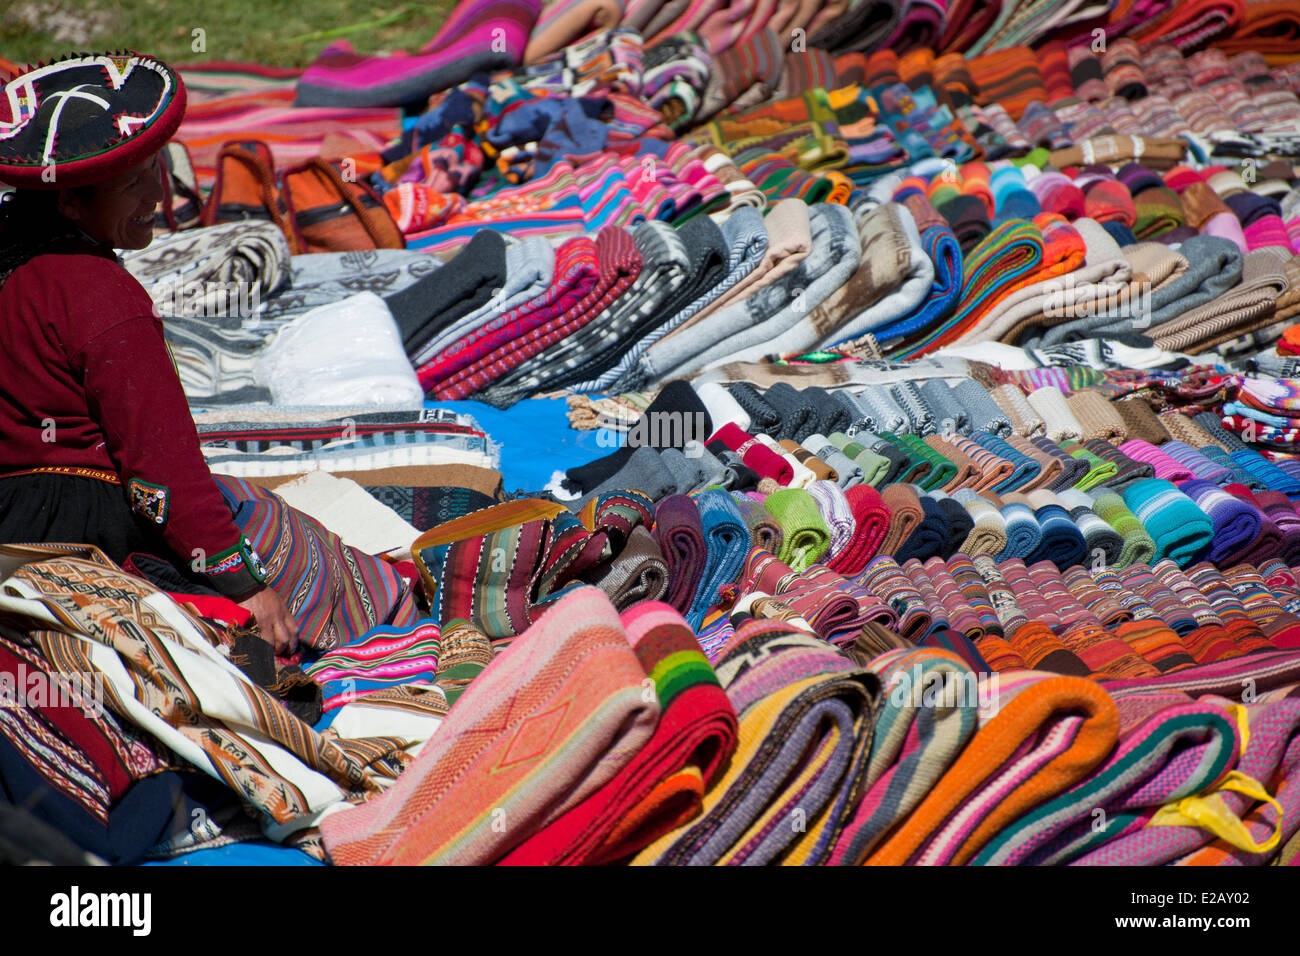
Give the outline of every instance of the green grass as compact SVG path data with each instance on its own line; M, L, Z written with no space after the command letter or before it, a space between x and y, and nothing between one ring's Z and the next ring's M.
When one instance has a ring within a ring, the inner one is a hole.
M22 65L73 51L96 51L127 48L157 56L172 64L207 60L250 61L276 66L299 67L307 65L332 38L318 35L325 31L340 31L362 53L417 49L435 36L454 0L381 0L375 7L346 0L5 0L0 5L0 55Z

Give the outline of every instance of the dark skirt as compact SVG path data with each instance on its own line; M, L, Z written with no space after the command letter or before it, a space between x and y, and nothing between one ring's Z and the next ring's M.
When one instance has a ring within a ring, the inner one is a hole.
M132 512L123 486L94 478L59 474L39 473L0 478L0 543L61 543L94 545L127 571L145 577L163 590L185 593L210 594L216 593L173 552L157 528Z

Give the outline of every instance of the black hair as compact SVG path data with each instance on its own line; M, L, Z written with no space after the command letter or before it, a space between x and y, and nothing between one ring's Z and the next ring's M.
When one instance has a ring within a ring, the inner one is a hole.
M10 235L11 230L23 232L30 238L34 233L43 234L53 230L63 233L65 224L72 226L57 208L61 190L16 189L0 197L0 244L23 239L18 235ZM91 185L69 188L70 192L88 202L93 196L95 187Z
M18 189L5 194L0 199L0 285L15 268L44 251L52 243L84 235L79 228L58 210L60 190L38 190ZM88 202L94 195L95 185L69 188L74 195Z

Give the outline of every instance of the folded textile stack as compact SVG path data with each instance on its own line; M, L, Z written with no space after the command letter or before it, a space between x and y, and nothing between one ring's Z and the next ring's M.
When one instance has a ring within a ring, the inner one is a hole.
M229 552L169 562L135 549L119 564L77 541L0 542L0 674L97 675L112 691L93 717L51 703L0 721L0 776L7 797L108 863L167 859L257 839L334 864L664 865L1269 864L1300 860L1300 19L1293 4L1256 0L944 0L460 0L420 48L366 55L336 33L304 71L223 63L187 65L188 114L160 157L164 194L152 244L121 257L147 294L191 409L199 449L244 540ZM297 623L298 650L280 657L249 632L250 610L193 579L207 564L252 563ZM132 506L182 507L167 487L132 483ZM37 759L27 740L61 735L60 759Z

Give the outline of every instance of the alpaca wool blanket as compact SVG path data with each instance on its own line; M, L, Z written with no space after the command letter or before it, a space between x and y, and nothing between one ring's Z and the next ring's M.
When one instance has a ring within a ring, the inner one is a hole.
M642 694L645 672L612 605L597 588L583 587L565 595L524 637L505 650L467 687L450 716L413 764L383 796L354 811L333 814L320 823L330 859L340 865L493 863L524 839L599 792L652 739L660 714L659 698ZM494 826L493 810L501 810L509 826Z
M537 319L542 323L525 331L510 324L497 331L505 341L495 344L495 348L465 367L436 382L431 389L434 397L445 400L460 400L511 373L542 352L571 336L608 312L611 306L630 290L647 266L652 269L662 264L656 260L644 261L633 233L618 226L608 225L601 228L595 239L598 273L596 281L582 298L573 304L562 300L556 303L566 308L553 316L544 311L530 312L523 319ZM471 244L482 236L500 235L490 230L479 230Z
M691 631L677 611L659 602L645 602L623 613L621 619L627 640L658 697L659 718L653 735L601 789L519 845L501 860L502 865L600 865L629 857L666 833L699 815L704 798L735 750L737 739L736 713Z
M233 512L235 523L246 536L256 554L264 556L265 580L282 598L299 626L301 643L321 651L344 646L379 625L408 626L420 619L409 585L387 562L344 544L341 539L314 518L287 505L278 495L246 480L225 475L213 475L216 485Z
M1258 507L1244 498L1232 495L1214 483L1200 479L1181 482L1178 489L1193 500L1197 506L1212 521L1213 537L1206 559L1215 564L1226 567L1236 563L1246 554L1252 551L1264 527L1265 517Z
M6 581L0 600L5 618L30 638L51 676L64 678L73 690L93 683L104 716L143 733L187 765L227 788L256 812L257 822L270 839L294 844L320 858L319 841L310 831L325 810L347 803L358 803L384 789L412 762L409 752L432 735L447 707L440 693L435 701L411 699L379 721L358 721L365 733L320 735L221 653L219 634L147 582L117 569L96 548L73 555L48 556L48 551L20 566ZM354 701L337 712L345 723L368 704ZM206 840L218 834L205 825L191 835ZM136 754L131 763L157 762L149 754ZM390 735L401 712L402 733ZM61 741L54 750L68 752Z
M861 245L852 215L846 207L835 204L819 204L810 211L811 248L807 256L779 280L766 287L765 295L754 295L712 314L698 325L690 326L687 335L666 337L655 346L675 345L656 355L655 347L646 351L638 367L653 379L681 376L726 363L759 361L769 354L785 354L811 348L821 340L825 331L813 326L814 311L854 273L861 258Z
M751 545L751 537L747 525L730 495L717 488L699 494L694 503L699 512L703 537L707 552L704 568L686 617L691 627L698 630L708 609L720 600L719 589L733 583L739 575Z
M799 200L787 200L774 207L764 221L769 243L756 266L723 294L647 348L616 384L620 390L637 389L648 383L672 377L678 367L691 362L693 371L702 368L704 364L695 361L699 354L725 340L741 326L749 327L770 319L789 303L790 289L806 289L809 280L807 271L800 268L813 251L813 222L808 206ZM835 221L833 214L831 219L821 218L823 241L826 231ZM823 256L819 256L820 268L828 268ZM817 304L804 302L810 309Z
M322 711L329 711L345 705L356 698L405 684L433 684L436 680L440 650L440 630L436 622L426 620L404 627L380 626L372 629L346 645L324 653L313 663L303 668L303 673L322 687Z
M1006 528L1007 544L1005 550L997 556L997 560L1002 561L1012 558L1026 559L1037 550L1042 541L1043 532L1033 509L1026 502L1014 501L1003 505L1001 512Z
M1297 773L1300 769L1300 735L1296 732L1300 718L1300 702L1284 699L1246 706L1248 738L1236 770L1256 781L1268 781L1270 789L1281 808L1281 820L1276 807L1257 801L1252 807L1250 798L1237 793L1221 791L1222 799L1242 821L1249 838L1256 846L1243 846L1241 840L1229 841L1221 837L1211 840L1208 833L1187 833L1188 828L1165 828L1160 835L1172 843L1201 841L1200 847L1177 859L1180 865L1258 865L1274 861L1284 863L1285 851L1277 848L1296 845L1295 834L1300 826L1300 789L1297 785ZM1274 849L1265 849L1276 835Z
M679 232L660 220L649 220L636 226L632 231L641 262L641 270L631 285L599 314L497 380L482 398L502 408L533 393L582 381L607 367L607 360L616 361L625 347L630 348L641 336L667 319L682 303L680 298L693 288L699 274L686 242L689 233ZM718 267L721 252L710 261Z
M638 491L604 493L586 504L579 516L557 504L536 499L519 498L452 520L425 533L411 546L416 565L431 600L433 617L444 625L455 618L470 621L493 641L508 639L526 631L554 601L570 590L581 588L579 577L605 562L624 545L633 528L650 524L653 502Z
M1213 544L1214 528L1213 520L1199 508L1193 500L1169 482L1161 479L1150 479L1132 483L1122 491L1122 497L1126 506L1143 526L1155 543L1157 560L1171 557L1182 569L1187 567L1205 555Z
M668 570L668 590L664 601L684 615L689 610L702 581L708 557L708 549L698 508L694 500L687 495L675 494L662 499L655 508L653 535L664 555Z
M427 360L417 360L421 384L427 389L442 387L452 375L480 362L501 348L579 306L599 284L600 270L596 244L585 236L568 240L556 251L552 283L533 298L511 309L497 308L494 316L474 324L441 348L435 347Z
M877 713L862 795L826 862L850 866L863 861L894 824L906 819L948 769L977 730L979 705L976 676L958 656L942 650L923 648L914 650L894 649L874 659L869 668L881 680L880 708Z
M44 701L26 696L21 707L7 708L4 721L0 723L0 768L10 800L27 806L32 816L61 835L82 851L80 862L100 861L123 865L139 862L147 851L158 849L158 845L183 845L203 837L187 828L195 822L175 797L175 776L159 753L148 752L140 739L117 724L109 713L79 706L75 696L50 694ZM8 640L0 640L0 677L11 689L27 688L40 679L59 686L50 666L36 652ZM31 742L58 735L60 751L34 750ZM86 786L88 771L94 775L94 785ZM25 851L34 855L37 848L29 842ZM212 824L207 833L220 830Z
M894 357L916 357L956 341L979 317L984 311L1018 288L1020 284L1030 278L1043 260L1044 238L1041 229L1031 221L1014 220L999 226L970 251L963 262L962 293L951 316L893 353Z
M815 566L805 572L797 572L768 552L755 548L749 553L739 583L742 591L754 594L771 594L805 620L812 631L830 643L840 646L851 645L860 635L864 626L874 623L886 626L897 625L897 614L882 601L854 582L823 566Z
M782 531L782 547L778 557L796 571L804 570L820 560L829 547L830 535L814 499L806 490L793 488L776 491L765 499L764 506L780 523Z
M544 4L524 51L523 64L531 65L584 40L592 34L617 27L624 11L622 0L559 0Z
M1213 841L1219 852L1208 857L1216 862L1240 861L1258 865L1268 860L1272 850L1296 827L1287 810L1295 806L1295 795L1286 784L1295 776L1290 767L1295 758L1295 701L1286 700L1242 706L1235 701L1213 696L1201 699L1207 704L1218 704L1234 716L1246 748L1230 777L1196 798L1161 808L1144 808L1128 830L1072 862L1076 865L1157 865L1171 862ZM1186 811L1208 801L1216 812L1211 817L1207 813L1201 826ZM1261 792L1277 791L1278 800L1259 804L1254 801ZM1264 780L1281 785L1264 787ZM1284 818L1277 819L1280 805ZM1245 784L1246 794L1236 788Z
M693 216L676 230L677 237L683 242L688 261L687 272L680 280L666 279L663 287L672 294L656 302L652 310L642 313L633 324L621 329L610 328L607 340L598 344L595 354L569 363L566 374L546 381L551 386L569 386L578 391L600 391L611 385L634 365L636 358L653 342L683 321L682 315L706 299L711 301L716 288L726 277L732 252L726 236L708 216ZM753 224L761 232L762 224Z
M1236 722L1225 708L1168 694L1164 699L1124 698L1119 711L1126 716L1143 703L1157 710L1121 734L1115 753L1082 782L1015 821L996 834L971 863L983 865L1052 865L1065 863L1144 824L1159 807L1208 790L1237 764L1242 744ZM1100 818L1093 812L1098 808L1105 812Z
M1152 563L1156 560L1157 544L1118 493L1106 492L1096 496L1093 500L1093 510L1121 536L1123 543L1119 553L1112 563L1117 568L1124 568L1135 563Z
M145 249L128 253L123 258L123 264L143 285L163 315L184 314L190 308L201 308L204 319L232 310L217 307L216 290L220 290L221 302L225 302L230 283L239 283L241 290L248 289L254 303L266 301L289 285L293 269L289 247L283 232L275 224L240 221L207 226L201 230L177 232L157 239ZM206 290L197 300L192 290ZM215 319L220 326L228 323Z
M1031 808L1068 789L1091 773L1116 745L1120 722L1115 704L1100 686L1089 680L1027 671L998 674L985 680L998 680L997 694L988 693L991 706L980 708L980 726L960 755L910 815L865 861L871 865L939 865L968 863L988 841Z
M869 485L861 484L848 489L845 493L852 515L854 528L851 539L844 549L827 562L828 566L838 573L850 576L860 573L879 550L887 533L891 515L879 492Z
M853 778L870 746L877 679L814 636L790 629L782 622L753 619L741 624L714 666L739 718L738 748L723 776L705 797L703 815L693 823L670 832L638 854L633 863L661 865L761 865L782 860L797 864L821 862L843 822L844 809L839 797L858 782Z
M1190 50L1213 38L1233 32L1241 20L1245 3L1241 0L1193 0L1187 3L1169 3L1149 12L1130 27L1127 34L1145 48L1159 43L1171 45L1181 51ZM1110 13L1112 21L1120 14L1120 7Z
M406 341L408 351L417 367L422 367L452 347L460 340L477 332L501 315L514 319L516 310L543 306L555 279L557 263L568 270L571 266L565 262L557 262L557 253L546 239L538 236L530 236L523 241L509 246L506 251L506 270L501 286L493 289L488 301L449 322L441 323L436 331L421 340L417 347ZM426 376L421 383L433 381Z
M463 0L447 17L439 33L418 52L389 56L360 56L345 39L328 45L299 78L295 106L372 107L422 104L434 93L457 86L479 73L513 69L522 62L529 35L537 22L542 6L541 0Z
M695 270L698 281L697 293L679 297L685 304L665 322L641 335L613 366L597 377L573 386L575 391L586 392L601 391L611 387L628 375L648 348L707 309L755 271L763 259L769 244L769 237L759 210L746 206L736 210L721 226L720 235L726 249L725 274L715 281L713 271L704 262ZM695 248L703 247L704 242L695 242ZM746 423L736 422L744 429ZM703 260L704 252L696 256Z
M656 540L645 526L638 525L628 537L627 544L606 565L600 566L585 576L587 582L596 585L608 596L620 613L639 602L663 600L668 591L670 576L666 560Z
M903 4L898 0L854 0L838 18L829 21L823 20L820 30L814 33L809 39L811 45L832 50L858 50L870 52L884 45L886 40L893 34L898 24Z

